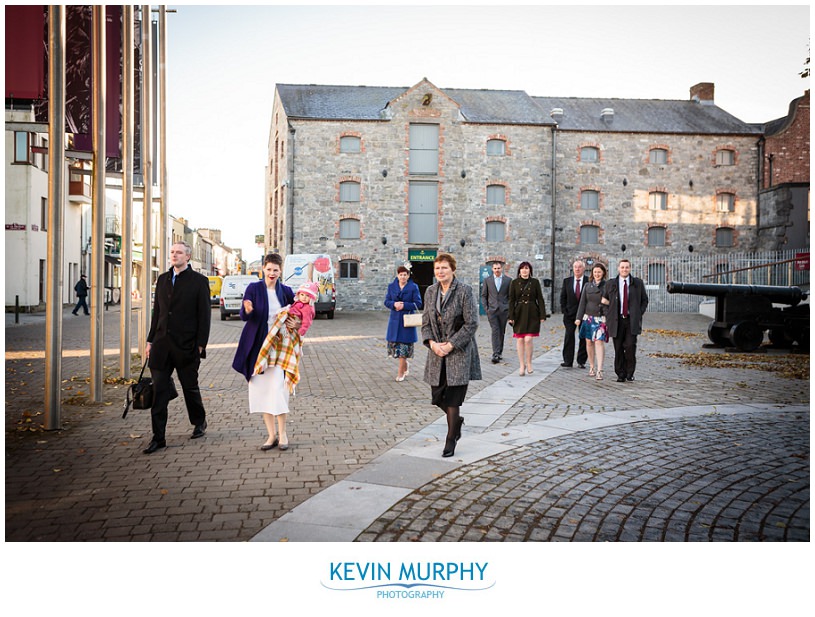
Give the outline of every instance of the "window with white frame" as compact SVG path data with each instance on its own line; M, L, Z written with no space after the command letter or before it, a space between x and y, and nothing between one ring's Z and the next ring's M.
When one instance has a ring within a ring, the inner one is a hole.
M661 247L666 245L666 231L665 227L657 227L659 226L649 228L647 233L648 241L648 245L652 247Z
M360 183L353 181L340 182L340 202L360 202Z
M502 185L487 185L487 205L505 205L506 193L506 188Z
M340 239L360 239L360 222L358 219L350 218L344 218L339 221L339 235Z
M735 164L735 153L733 150L725 149L721 149L716 152L716 165L725 166L731 166Z
M717 200L717 212L735 212L735 195L731 193L719 193L716 198Z
M504 156L506 153L506 141L499 139L491 139L487 141L487 156Z
M580 244L599 244L599 227L592 225L583 225L580 229Z
M581 193L581 209L586 210L599 210L599 192L594 190L582 190Z
M486 242L503 242L505 239L505 223L501 221L488 221L485 226L486 234Z
M651 148L649 156L650 163L663 165L667 164L668 160L668 151L663 148Z
M599 149L595 147L589 146L585 146L580 149L580 161L585 162L595 162L599 161Z
M340 278L343 279L359 279L359 262L355 260L342 260L339 262Z
M653 191L649 193L649 208L652 210L667 210L667 193L659 191Z
M734 246L734 230L731 228L724 227L716 229L716 247L730 247Z
M361 139L356 136L342 136L340 139L340 152L347 153L359 153L361 150Z

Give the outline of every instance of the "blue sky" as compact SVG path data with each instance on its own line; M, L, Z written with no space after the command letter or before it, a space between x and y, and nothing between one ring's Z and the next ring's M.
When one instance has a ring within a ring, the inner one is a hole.
M168 16L168 125L171 214L187 218L194 227L221 228L225 243L241 249L250 260L261 256L253 237L263 233L264 177L272 99L276 82L410 87L425 77L439 87L523 90L532 95L688 100L690 86L700 82L715 82L716 104L745 122L764 122L786 115L790 101L801 95L810 83L799 76L809 52L809 8L805 5L775 6L520 6L460 5L439 7L416 4L409 6L217 6L168 5L178 11Z

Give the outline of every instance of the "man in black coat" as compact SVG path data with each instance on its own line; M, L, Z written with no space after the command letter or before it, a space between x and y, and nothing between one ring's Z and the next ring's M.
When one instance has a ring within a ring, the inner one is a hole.
M636 354L637 336L642 332L642 318L648 307L648 298L643 280L630 275L631 265L629 259L621 259L618 265L619 276L608 281L605 286L602 302L609 305L606 320L608 332L613 339L615 354L614 367L618 382L633 381L636 367Z
M572 266L573 275L564 279L560 295L560 304L565 331L562 354L563 360L561 367L572 367L575 357L575 332L577 328L575 322L581 294L589 280L585 273L585 263L581 260L575 260ZM577 361L580 368L584 368L588 357L585 339L579 338Z
M84 308L84 314L89 316L89 308L86 302L86 298L88 294L88 286L86 281L86 277L83 273L74 287L78 300L76 305L72 312L73 315L77 315L80 307Z
M206 417L198 383L198 371L201 359L206 357L205 351L210 331L211 313L209 282L207 277L192 270L188 263L191 256L191 247L183 242L172 244L170 251L171 269L159 276L156 284L154 305L150 330L147 338L146 353L154 387L154 399L151 411L153 437L144 453L149 454L166 446L165 435L168 404L172 397L171 374L175 370L181 385L190 422L194 427L191 439L203 437L207 428Z
M508 311L509 289L512 278L502 273L503 263L495 261L492 265L493 275L484 279L481 294L482 304L485 310L491 328L492 362L496 364L501 361L506 327L508 318Z

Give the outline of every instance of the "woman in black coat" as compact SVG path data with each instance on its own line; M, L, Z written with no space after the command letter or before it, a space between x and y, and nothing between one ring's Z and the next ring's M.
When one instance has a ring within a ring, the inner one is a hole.
M533 374L532 363L533 339L539 336L541 324L546 318L546 309L542 291L539 281L533 277L531 265L527 260L519 264L517 277L511 282L509 292L509 315L508 322L513 328L513 336L517 341L517 349L519 361L519 376L526 374Z

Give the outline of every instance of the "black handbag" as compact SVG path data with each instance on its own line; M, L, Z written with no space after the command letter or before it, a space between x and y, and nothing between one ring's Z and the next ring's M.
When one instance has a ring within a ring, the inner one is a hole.
M146 359L142 368L137 382L128 388L122 417L125 418L131 406L135 409L151 409L154 400L153 381L151 377L143 377L144 371L147 365L148 359ZM170 378L170 401L178 397L178 393L172 378Z

